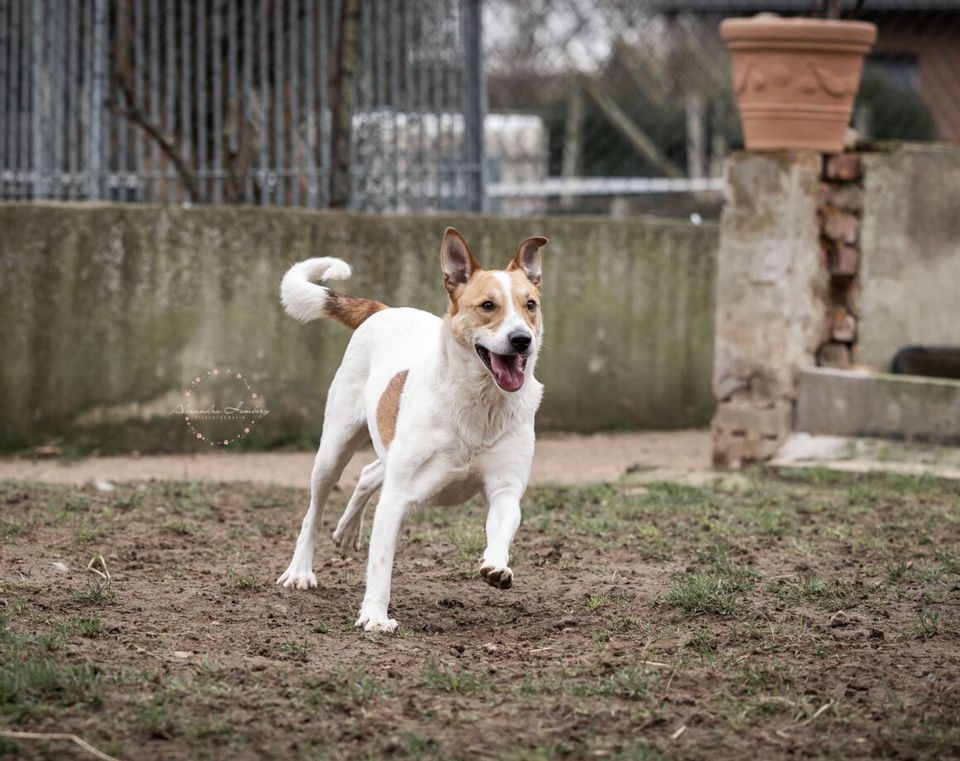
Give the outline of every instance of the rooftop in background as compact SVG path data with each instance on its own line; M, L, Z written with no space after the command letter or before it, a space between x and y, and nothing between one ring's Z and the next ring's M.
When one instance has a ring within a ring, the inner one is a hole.
M767 12L789 15L813 15L810 9L819 7L821 3L808 0L653 0L651 7L665 13L698 13L707 15L720 14L747 14ZM865 17L882 13L924 12L938 11L960 12L960 0L866 0L860 16ZM853 3L844 3L844 12L849 13Z

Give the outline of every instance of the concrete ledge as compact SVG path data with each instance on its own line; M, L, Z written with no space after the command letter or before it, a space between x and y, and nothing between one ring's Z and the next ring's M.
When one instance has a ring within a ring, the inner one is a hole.
M863 373L810 367L799 372L795 430L804 432L840 436L883 437L944 444L960 444L960 381L915 376Z

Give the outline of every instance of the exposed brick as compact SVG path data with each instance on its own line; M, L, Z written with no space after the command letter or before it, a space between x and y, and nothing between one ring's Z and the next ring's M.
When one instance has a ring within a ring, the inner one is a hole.
M835 184L829 184L825 203L835 208L852 212L860 212L863 208L863 190L859 185L849 183Z
M856 318L845 309L841 307L833 310L831 316L831 337L834 341L852 343L856 338L857 322Z
M817 210L825 214L830 205L831 185L826 182L820 182L818 186L817 197Z
M832 274L847 277L851 277L857 275L859 264L859 251L857 247L841 243L833 247L828 254L829 269Z
M842 304L848 311L855 316L861 316L861 305L862 289L860 284L856 279L847 285L842 292Z
M851 153L832 155L827 158L825 169L825 174L826 178L831 180L852 181L860 179L862 175L862 163L859 155Z
M818 359L819 366L841 369L848 369L851 365L851 353L850 349L846 344L840 343L827 343L820 348Z
M826 216L823 223L823 233L830 240L839 243L853 244L857 242L859 231L859 219L855 216L849 213L843 212L837 212Z

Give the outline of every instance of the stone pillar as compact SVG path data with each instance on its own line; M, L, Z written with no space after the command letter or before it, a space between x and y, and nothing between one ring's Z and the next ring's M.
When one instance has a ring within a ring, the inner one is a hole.
M727 163L726 203L722 217L718 261L713 388L718 408L712 424L714 464L729 468L771 457L791 431L798 368L816 365L816 353L823 340L829 277L820 247L820 224L817 211L823 157L814 153L737 153Z

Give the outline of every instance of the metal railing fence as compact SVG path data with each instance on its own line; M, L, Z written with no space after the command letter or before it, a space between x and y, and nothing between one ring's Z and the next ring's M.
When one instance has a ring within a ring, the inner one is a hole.
M480 0L0 0L0 199L106 199L122 201L237 203L373 209L480 208L483 192L482 160L483 80L480 55Z

